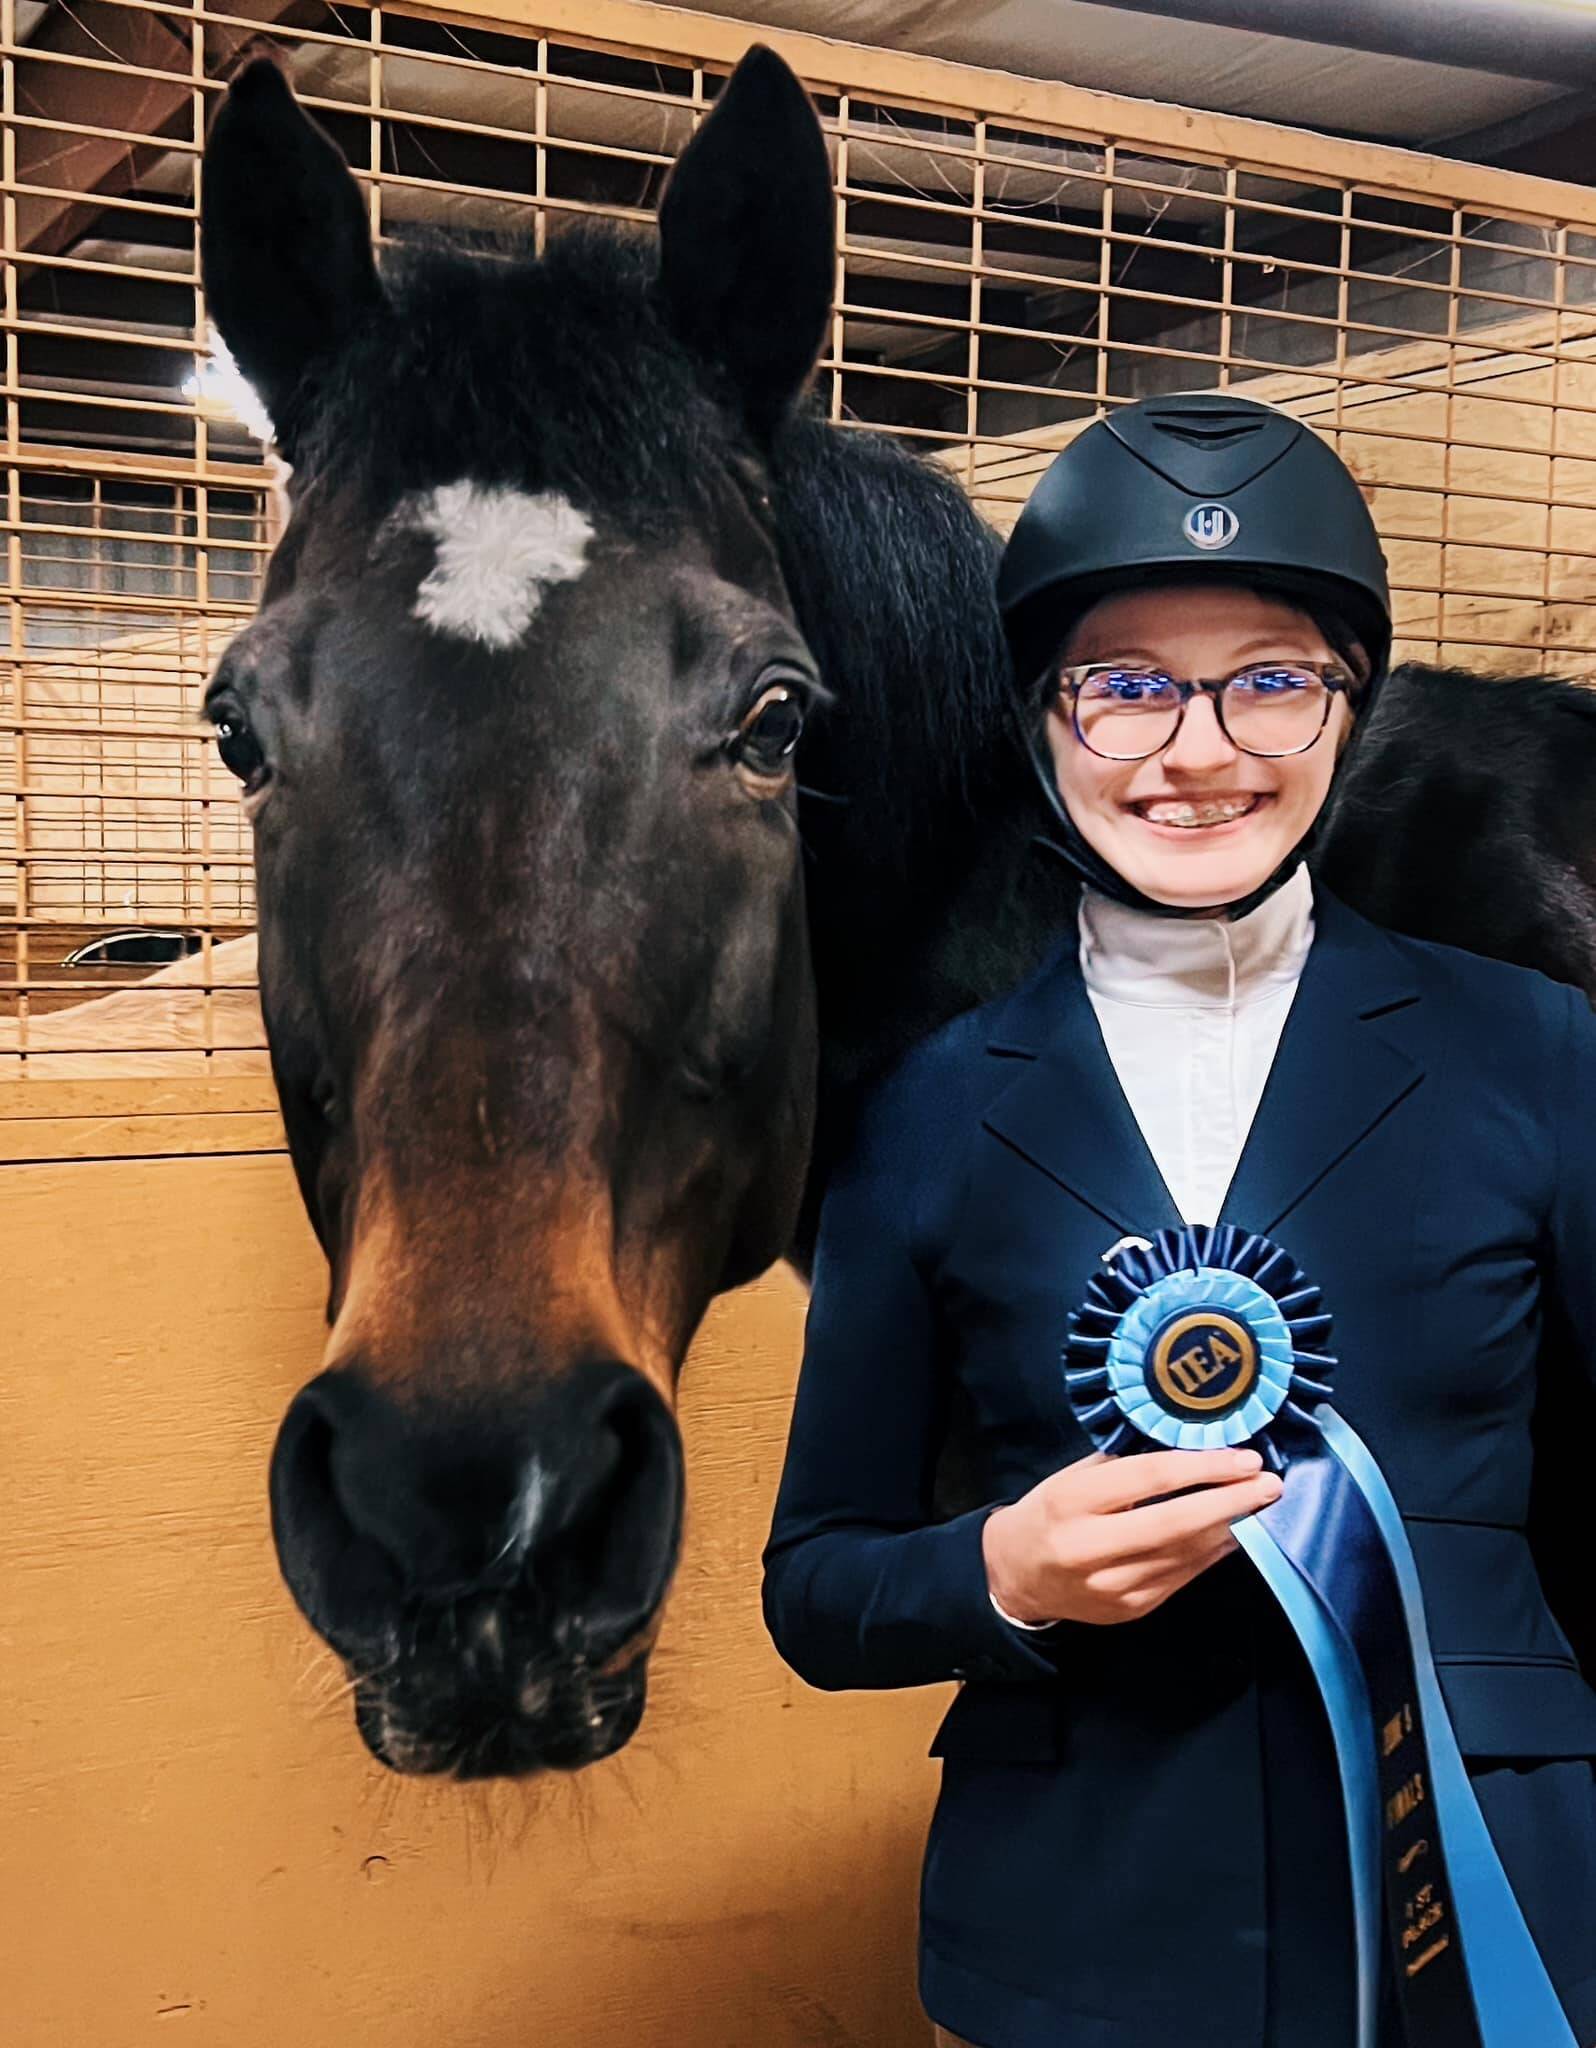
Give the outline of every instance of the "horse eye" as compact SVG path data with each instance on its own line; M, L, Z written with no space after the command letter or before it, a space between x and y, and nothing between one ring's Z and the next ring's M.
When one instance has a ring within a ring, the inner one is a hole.
M728 742L728 751L757 774L769 778L780 777L787 771L804 727L804 700L796 687L785 682L767 687Z
M214 719L214 729L219 755L227 769L244 784L247 793L252 793L263 785L269 774L264 752L252 730L239 713L224 709Z

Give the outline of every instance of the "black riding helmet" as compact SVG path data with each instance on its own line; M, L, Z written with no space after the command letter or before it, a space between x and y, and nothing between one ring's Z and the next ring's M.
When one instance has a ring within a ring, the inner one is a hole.
M1024 707L1031 758L1064 834L1060 850L1093 885L1123 901L1172 917L1198 914L1143 897L1086 844L1063 805L1037 727L1053 662L1073 623L1102 596L1139 585L1210 577L1278 594L1314 617L1340 655L1355 640L1370 668L1358 701L1361 724L1388 665L1392 634L1387 569L1375 528L1356 481L1332 449L1292 415L1258 401L1217 392L1152 398L1121 409L1087 428L1052 462L1026 504L1003 552L996 589ZM1312 846L1312 830L1275 873L1245 901L1226 907L1232 917L1246 913L1288 878Z

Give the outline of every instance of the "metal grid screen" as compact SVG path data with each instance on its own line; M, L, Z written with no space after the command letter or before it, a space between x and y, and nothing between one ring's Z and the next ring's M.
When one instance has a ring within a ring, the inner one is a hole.
M253 0L249 15L133 0L2 0L6 600L0 649L0 1077L99 1072L108 1051L217 1069L261 1064L251 993L249 847L234 789L195 722L203 678L252 604L277 511L272 467L208 342L196 260L196 164L209 106L246 52L273 46L365 185L379 238L445 228L469 241L545 235L575 213L647 221L670 163L717 91L731 24L600 0L579 40L555 31L569 11L491 0L494 17ZM1053 453L1102 410L1155 391L1232 387L1292 407L1332 440L1367 488L1395 570L1402 652L1494 670L1586 672L1596 639L1596 193L1248 124L1225 122L900 56L781 38L814 81L837 173L837 299L820 389L835 421L883 426L948 464L997 523L1006 524ZM161 967L159 980L86 1010L76 1007ZM586 27L595 14L629 31L596 43Z

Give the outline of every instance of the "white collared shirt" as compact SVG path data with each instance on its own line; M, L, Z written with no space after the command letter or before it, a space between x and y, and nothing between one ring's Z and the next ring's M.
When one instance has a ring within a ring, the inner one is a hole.
M1149 1150L1186 1224L1215 1223L1253 1121L1313 938L1312 886L1306 867L1300 867L1272 896L1239 920L1162 918L1084 888L1079 915L1080 967L1111 1061ZM1018 1622L991 1594L991 1604L1003 1620L1032 1634L1055 1624Z
M1215 1223L1256 1112L1313 937L1312 885L1306 867L1299 867L1288 881L1241 919L1168 919L1125 905L1087 887L1082 893L1079 921L1081 971L1112 1063L1141 1132L1186 1224Z

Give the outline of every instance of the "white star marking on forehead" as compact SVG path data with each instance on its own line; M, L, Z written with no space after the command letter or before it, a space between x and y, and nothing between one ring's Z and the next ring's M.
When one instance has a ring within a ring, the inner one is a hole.
M437 550L434 565L418 586L412 615L434 630L503 650L517 644L533 620L546 589L581 576L594 530L591 521L558 491L531 494L503 486L485 486L464 479L411 497L400 510L402 522L433 537Z

